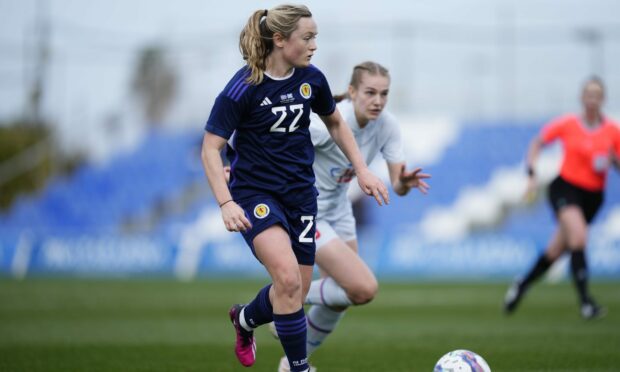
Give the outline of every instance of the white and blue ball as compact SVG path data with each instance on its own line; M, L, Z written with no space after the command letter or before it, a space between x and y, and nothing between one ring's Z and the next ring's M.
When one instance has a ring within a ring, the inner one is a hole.
M434 372L490 372L491 370L488 364L480 355L468 350L454 350L441 357L434 367Z

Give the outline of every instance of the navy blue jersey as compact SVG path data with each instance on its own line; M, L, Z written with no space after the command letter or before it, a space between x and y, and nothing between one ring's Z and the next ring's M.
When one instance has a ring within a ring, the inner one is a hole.
M314 159L314 152L309 130L311 110L320 115L331 115L335 109L335 102L325 77L320 70L311 65L306 68L296 68L290 77L275 80L266 75L259 85L249 85L246 80L251 72L247 66L239 70L216 99L205 128L209 132L227 139L232 137L231 148L227 154L231 164L230 190L234 199L239 200L251 197L258 192L271 194L286 203L317 195L314 186L315 179L312 167Z

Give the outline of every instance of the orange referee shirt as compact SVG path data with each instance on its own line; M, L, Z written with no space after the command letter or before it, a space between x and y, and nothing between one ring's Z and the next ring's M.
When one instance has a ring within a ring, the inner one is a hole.
M562 141L564 152L560 173L561 177L572 184L587 190L596 192L604 189L608 170L610 166L610 160L609 156L612 149L620 158L620 127L616 123L604 117L602 124L595 128L590 128L586 126L579 115L566 115L552 121L543 127L540 134L543 143L547 144L558 139Z

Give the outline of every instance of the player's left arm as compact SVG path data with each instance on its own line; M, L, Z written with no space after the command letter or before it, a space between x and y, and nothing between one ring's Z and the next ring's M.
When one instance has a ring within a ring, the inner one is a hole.
M618 143L614 148L613 145L610 149L610 161L612 165L616 168L616 170L620 171L620 138L618 139Z
M331 136L342 151L351 163L355 171L361 189L368 195L373 195L379 205L383 204L382 200L389 205L389 195L386 187L380 179L369 170L364 160L350 128L336 108L330 115L320 116L322 121L324 122Z
M412 171L407 171L406 166L404 162L394 163L387 162L389 174L392 186L396 194L403 196L409 193L410 189L417 188L424 194L427 194L430 187L424 180L432 177L431 174L421 173L422 169L420 168L416 168Z
M611 132L612 142L609 148L609 163L616 168L616 170L620 171L620 127L616 126Z

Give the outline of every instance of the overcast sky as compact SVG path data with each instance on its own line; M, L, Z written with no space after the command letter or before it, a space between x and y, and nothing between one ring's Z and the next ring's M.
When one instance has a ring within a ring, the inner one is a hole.
M371 1L361 0L327 1L304 1L312 11L319 28L319 50L313 62L326 73L334 92L345 90L352 66L362 60L373 59L386 65L392 72L392 94L390 104L395 111L414 114L443 114L466 118L474 117L541 116L579 108L576 99L581 81L592 72L602 73L609 88L608 108L620 112L620 81L620 0L485 0ZM268 8L281 2L180 0L104 0L0 0L0 120L23 114L25 99L31 84L35 60L37 5L48 17L50 24L50 56L46 71L44 106L46 114L64 131L97 125L101 118L119 111L130 102L128 88L139 48L155 42L169 47L171 61L178 70L181 91L170 119L182 125L202 125L215 96L242 62L238 52L237 35L250 14L257 6ZM594 28L603 35L602 48L589 45L579 37L581 31Z

